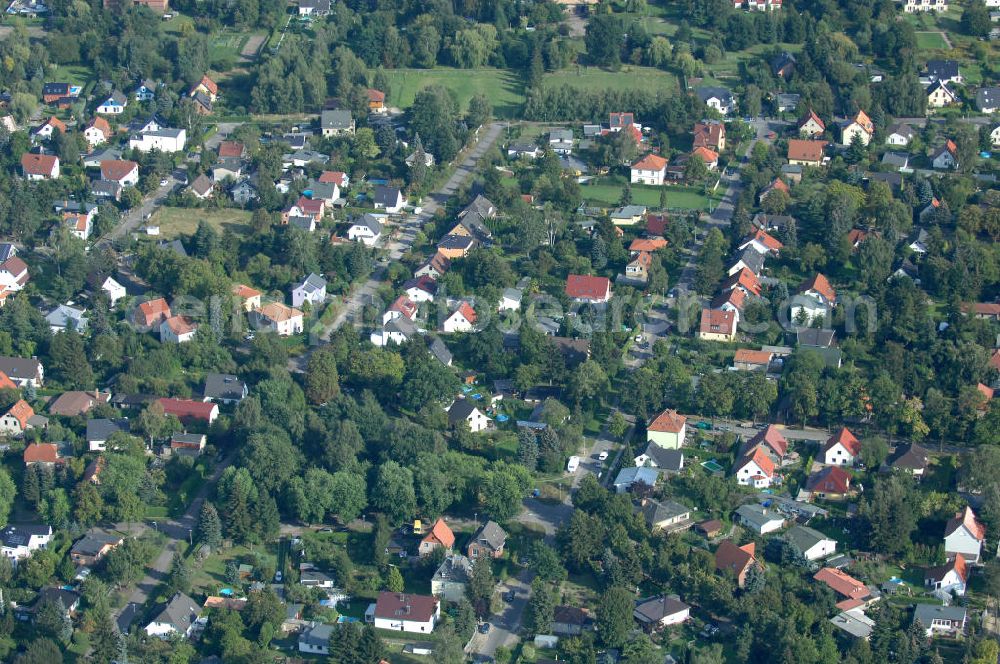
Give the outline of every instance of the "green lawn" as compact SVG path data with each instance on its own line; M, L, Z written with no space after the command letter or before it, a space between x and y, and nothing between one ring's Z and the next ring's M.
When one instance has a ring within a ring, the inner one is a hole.
M592 183L585 184L580 188L586 203L599 206L618 206L624 184L606 179L600 179ZM708 210L710 199L699 187L667 186L667 208L695 210ZM650 208L659 208L661 187L638 185L632 185L632 203ZM721 185L717 191L720 197L723 190ZM714 195L711 200L718 200Z
M515 117L524 101L523 82L512 72L494 69L465 70L448 68L435 69L399 69L386 72L389 83L388 102L391 106L405 109L411 106L417 93L422 89L430 85L441 85L454 92L463 110L467 107L468 101L479 92L488 96L493 105L495 114L499 117Z
M85 66L73 65L60 65L48 78L52 80L80 85L84 85L93 79L93 73L91 69Z
M160 227L161 236L166 239L172 239L182 235L189 235L194 233L197 228L199 221L204 220L216 230L221 233L228 228L238 233L246 233L251 213L245 210L224 208L220 209L213 208L197 209L161 207L154 214L148 224Z
M545 74L543 80L543 86L568 85L589 90L630 90L634 89L651 90L658 89L675 91L679 89L677 77L673 73L650 67L640 67L628 65L616 72L596 67L586 67L580 66Z
M947 42L941 32L916 32L916 39L918 48L922 50L947 50L948 46Z

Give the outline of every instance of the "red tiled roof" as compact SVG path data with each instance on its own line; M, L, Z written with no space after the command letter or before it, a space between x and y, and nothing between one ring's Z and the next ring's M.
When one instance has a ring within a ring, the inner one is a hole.
M55 116L51 116L42 126L49 125L56 129L59 129L61 133L66 133L67 129L66 124Z
M244 144L238 141L223 141L219 144L218 155L220 158L231 157L241 158L245 149Z
M757 465L767 478L773 478L775 470L774 463L762 447L758 445L752 448L740 462L736 466L734 470L738 470L742 468L752 461Z
M370 102L377 102L381 103L385 101L385 93L376 89L368 88L367 92Z
M331 183L336 184L339 186L344 186L347 179L345 172L335 171L324 171L320 176L318 181L322 183Z
M843 469L837 466L826 467L808 477L806 483L806 489L813 492L835 494L847 494L850 490L850 484L851 478L849 473Z
M987 401L993 400L996 391L992 388L982 383L977 383L977 390L984 396Z
M629 248L629 251L634 252L652 252L667 246L667 241L661 237L656 237L652 238L637 238L633 240Z
M389 308L392 311L398 312L412 321L416 315L418 307L406 294L399 296Z
M19 424L21 429L27 428L28 420L36 414L28 403L22 399L14 403L8 411L7 414L15 418Z
M670 409L665 409L651 421L647 427L647 431L674 433L679 433L686 423L686 416L678 414L676 410Z
M693 132L694 136L693 143L693 147L704 147L717 148L722 139L724 131L724 126L720 123L715 122L711 123L696 123Z
M0 389L16 389L16 386L4 372L0 371Z
M476 321L476 313L470 304L466 302L462 302L460 306L458 307L457 312L461 314L468 322L474 324Z
M611 287L609 279L602 277L570 274L567 278L565 289L566 294L572 298L595 300L604 300L609 296Z
M823 273L816 273L813 277L807 280L800 285L799 292L804 293L808 291L814 291L820 294L830 302L836 301L836 293Z
M963 305L963 309L967 310L971 310L974 314L982 316L1000 316L1000 303L973 303Z
M258 310L260 315L266 319L275 322L281 322L302 316L302 312L297 309L288 306L278 302L271 302L263 306Z
M749 269L744 267L737 273L729 277L723 284L722 289L727 290L740 286L752 294L759 296L761 292L761 284L758 277Z
M720 544L715 553L715 566L716 570L732 570L738 576L755 562L755 544L752 542L738 547L731 540L727 539Z
M852 247L856 247L866 240L869 235L868 232L860 229L852 229L848 234L848 242Z
M977 519L975 514L968 505L963 510L955 514L955 516L947 522L945 533L945 538L953 533L960 527L965 527L968 532L975 538L980 541L985 540L985 526Z
M700 332L708 334L720 334L731 335L735 333L736 325L736 316L735 312L717 309L706 309L702 309L700 325Z
M863 110L859 110L853 121L862 127L867 133L872 134L874 131L874 125L871 119Z
M110 181L119 182L139 167L136 162L128 160L109 160L101 162L100 166L102 179Z
M756 446L762 444L767 446L773 450L777 456L782 457L787 454L788 442L775 425L771 424L751 438L748 444Z
M860 599L869 595L871 593L864 584L838 569L826 567L817 572L814 576L814 579L827 585L833 590L842 596L853 599Z
M431 620L437 611L439 603L438 599L430 596L398 593L384 591L379 593L376 604L374 614L376 618L396 620L405 620L417 622L427 622Z
M829 438L823 449L824 453L832 448L839 443L853 456L859 456L861 449L861 445L859 440L846 427L842 427L838 432Z
M669 221L669 216L665 213L660 213L656 214L648 214L646 221L647 222L646 231L651 235L661 236L665 234L666 228Z
M822 161L826 141L820 141L797 139L788 140L787 157L790 160L816 162Z
M455 536L453 532L442 518L438 518L433 525L429 533L423 538L422 542L436 542L449 549L453 547L455 542Z
M949 139L945 145L945 149L950 153L957 158L957 146L953 141Z
M87 123L85 129L92 127L97 129L108 139L111 135L111 129L110 125L106 119L97 115Z
M783 248L783 244L771 235L762 229L758 229L755 233L752 239L762 244L769 250L773 252L778 252Z
M966 561L963 555L959 553L954 556L956 557L942 565L928 569L925 573L925 578L940 582L950 571L955 571L959 576L963 583L968 581L969 571Z
M249 286L242 284L234 284L232 288L232 293L238 297L244 299L248 299L259 296L263 293Z
M197 326L190 317L181 315L176 315L170 317L163 321L171 331L175 335L179 337L183 335L187 334L196 330Z
M194 87L203 86L213 95L217 95L218 91L218 87L216 83L206 75L207 76L203 76L198 85Z
M716 309L721 309L725 304L729 304L742 312L747 295L742 289L733 289L722 293L713 300L711 304L711 308Z
M692 156L698 156L707 166L718 162L719 157L718 153L704 146L695 148L692 152Z
M27 277L28 265L19 257L15 256L0 264L0 271L6 272L17 278L17 282L22 285L27 282Z
M31 175L50 175L58 162L58 158L53 155L30 153L25 153L21 159L22 168L25 173Z
M23 455L23 460L25 464L38 463L54 463L59 462L58 445L49 443L32 443L25 448Z
M666 166L668 162L667 159L655 154L649 154L631 165L631 169L635 170L658 171L663 170Z
M169 306L164 298L157 298L157 299L141 303L138 308L136 314L136 322L143 326L149 326L159 322L163 319L171 317L171 312Z
M773 353L767 351L747 349L740 349L735 352L734 363L741 363L763 365L768 365L773 357Z
M799 120L798 125L800 129L811 119L819 126L821 130L825 131L825 124L819 116L815 113L813 109L810 109L808 113Z
M204 402L184 399L168 398L161 398L156 401L162 406L165 414L176 416L181 419L196 419L209 421L217 411L217 406L211 402Z

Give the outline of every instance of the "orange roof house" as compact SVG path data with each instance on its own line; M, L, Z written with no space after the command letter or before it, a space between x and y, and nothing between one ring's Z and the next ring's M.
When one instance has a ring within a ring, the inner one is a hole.
M631 169L635 170L652 171L661 171L667 166L668 160L658 155L653 154L649 154L631 165Z
M385 109L385 93L376 89L370 88L367 91L369 102L369 108L371 111L380 112Z
M836 593L848 599L855 600L862 600L870 596L870 592L866 585L850 576L841 570L835 568L825 567L817 572L813 577L816 581L823 583L832 589Z
M784 457L787 453L788 449L788 442L775 425L769 424L764 430L759 432L748 441L748 449L752 446L763 446L770 449L778 458Z
M844 426L839 431L828 439L822 450L824 461L827 465L838 465L853 464L861 452L861 444L858 438Z
M611 284L608 278L592 276L570 274L567 278L565 289L566 295L572 299L599 303L608 301L611 297Z
M656 418L651 421L647 427L647 431L674 433L679 433L685 427L686 421L686 416L679 414L676 410L670 409L664 409Z
M695 148L692 152L692 156L696 156L701 159L706 166L710 169L714 169L718 165L719 154L705 146Z
M694 135L693 142L693 148L706 147L718 152L725 149L725 130L724 125L720 122L713 122L709 123L696 123L693 132Z
M0 389L17 389L17 386L11 380L4 372L0 371Z
M655 237L651 238L637 238L633 240L628 250L633 253L644 252L652 252L666 247L668 243L663 237Z
M698 337L703 340L718 341L734 341L738 320L738 315L735 311L716 309L706 309L702 310Z
M440 547L450 551L454 547L455 541L454 533L442 518L438 518L433 525L430 531L424 536L418 548L418 552L421 557L429 554L436 549Z
M810 108L808 113L801 118L797 125L798 129L810 135L822 134L826 129L825 123L823 121L814 110Z
M747 574L752 567L759 564L755 557L755 543L750 542L742 546L735 545L732 540L726 539L720 544L715 553L715 567L717 571L730 571L734 573L739 587L744 587Z
M787 155L788 163L813 166L818 166L822 164L826 142L820 141L797 139L792 139L788 140Z
M734 356L734 365L739 369L740 365L753 366L761 366L766 368L770 363L773 357L773 353L761 350L743 349L738 349Z
M169 306L164 298L159 298L141 303L135 313L135 323L143 327L150 327L158 324L164 320L171 317L171 311Z
M762 290L762 286L757 276L749 269L745 267L727 279L722 286L723 291L731 290L735 288L739 288L749 294L760 296Z
M35 413L29 404L21 398L12 405L8 411L2 417L2 429L6 431L19 434L29 427L29 420L34 417Z
M945 537L950 535L963 526L976 540L983 541L985 538L985 526L977 518L971 507L967 506L964 509L956 513L954 517L948 521L945 530Z
M837 297L835 291L830 284L827 278L821 273L816 273L813 277L807 280L800 285L799 292L805 294L815 293L823 297L827 302L832 303L836 302Z
M25 448L23 455L23 461L26 466L31 466L37 464L51 465L62 461L59 455L57 444L47 443L32 443Z

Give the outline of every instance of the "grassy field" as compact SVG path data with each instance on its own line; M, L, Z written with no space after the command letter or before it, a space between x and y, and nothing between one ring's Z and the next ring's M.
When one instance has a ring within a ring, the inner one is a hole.
M667 207L694 210L708 210L710 200L717 200L716 196L711 199L702 192L701 188L678 186L667 186ZM621 196L623 185L613 181L601 180L593 184L586 184L581 187L582 195L587 203L599 206L617 206ZM654 209L659 207L661 187L637 185L632 185L632 203ZM722 190L721 185L718 191L721 197Z
M240 33L236 32L222 31L212 36L209 43L209 57L211 62L224 59L237 59L244 45L251 36L247 33Z
M618 73L597 67L582 67L582 66L545 74L543 80L543 85L567 85L592 90L622 90L641 89L645 90L660 89L678 90L678 80L673 73L649 67L624 66Z
M251 213L245 210L233 209L196 209L160 207L150 220L148 224L160 227L161 236L166 239L172 239L182 235L189 235L194 233L197 228L199 221L204 220L221 234L227 227L237 233L247 233Z
M411 106L417 93L422 89L430 85L441 85L455 93L463 110L467 107L468 101L478 93L486 94L493 104L495 116L501 117L514 117L524 102L523 82L512 72L493 69L469 70L440 68L436 69L402 69L387 71L389 83L389 105L405 109Z
M84 85L93 79L93 71L87 67L75 65L61 65L51 74L47 77L54 81L67 82L79 85Z
M948 50L948 44L941 32L936 31L932 32L916 32L916 39L918 48L922 50Z

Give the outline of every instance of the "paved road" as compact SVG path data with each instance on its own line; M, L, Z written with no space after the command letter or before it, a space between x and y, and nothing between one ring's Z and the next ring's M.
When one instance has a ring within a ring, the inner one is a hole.
M160 206L174 187L179 185L180 181L171 174L165 177L166 183L160 186L145 197L140 206L131 210L125 214L121 222L111 231L97 241L95 247L102 248L123 237L135 230Z
M204 145L203 149L213 151L217 149L220 143L228 137L235 129L243 124L242 122L232 122L228 123L217 123L216 132L210 137L204 141Z
M146 574L129 597L128 603L118 613L116 617L119 628L123 633L127 631L132 622L141 616L140 608L149 598L158 585L165 580L169 572L174 553L183 550L183 544L187 542L196 526L199 513L204 502L217 483L225 469L235 460L236 453L234 452L218 463L209 479L205 482L184 513L178 520L170 519L156 523L156 528L167 536L168 540L162 551L148 569Z
M399 236L388 246L390 262L397 261L411 248L415 235L415 231L429 221L438 209L444 207L449 199L465 184L474 173L480 160L498 139L504 127L502 123L492 123L482 134L476 143L467 148L459 158L461 162L444 185L425 199L421 212L415 219L408 222ZM328 328L320 334L320 341L327 341L331 334L349 321L355 321L365 304L369 302L385 277L386 267L378 267L366 282L356 289L345 301L340 312ZM308 359L308 352L290 361L290 368L294 371L302 371Z

